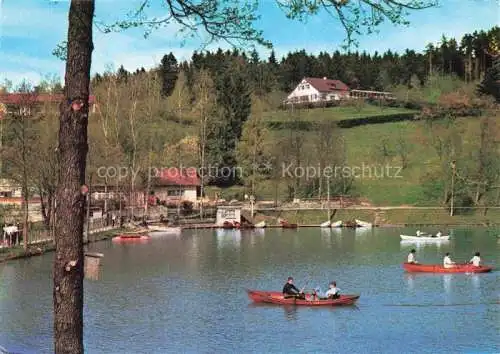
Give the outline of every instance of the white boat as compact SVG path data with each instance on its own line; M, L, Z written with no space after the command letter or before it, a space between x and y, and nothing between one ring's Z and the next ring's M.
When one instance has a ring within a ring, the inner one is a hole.
M450 236L448 235L439 236L424 234L426 235L421 236L401 235L400 236L401 239L405 241L445 241L449 240Z
M330 228L331 226L331 221L328 221L324 222L321 224L320 225L321 228Z
M337 221L333 223L332 222L330 226L333 228L336 228L341 227L343 222L340 220L341 221Z
M257 228L264 228L266 227L266 223L265 221L261 221L261 222L255 224L254 227Z
M355 219L356 224L360 227L371 228L372 226L372 224L371 223L360 221L362 220Z
M181 234L182 230L181 227L171 227L156 225L148 225L148 230L150 233L161 234L173 234L177 235Z

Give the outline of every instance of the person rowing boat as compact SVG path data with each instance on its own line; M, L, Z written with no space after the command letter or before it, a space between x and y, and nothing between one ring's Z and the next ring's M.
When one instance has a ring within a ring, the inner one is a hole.
M446 268L451 268L455 267L456 263L452 261L450 257L450 253L446 253L444 258L443 261L443 267Z
M288 277L287 281L284 286L282 292L285 299L288 298L292 298L294 297L298 299L305 299L305 295L303 292L303 290L299 290L293 283L293 277Z
M469 262L471 264L476 267L480 267L480 261L481 263L480 254L479 252L476 252L474 256Z
M407 263L411 263L415 264L418 263L415 258L416 249L412 249L408 255L407 262Z

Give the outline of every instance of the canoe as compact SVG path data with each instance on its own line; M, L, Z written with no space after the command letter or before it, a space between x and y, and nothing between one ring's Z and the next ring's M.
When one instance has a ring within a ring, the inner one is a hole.
M320 224L320 227L324 228L328 228L331 227L331 221L325 221L327 222L322 222L324 223Z
M254 225L255 228L265 228L266 226L266 222L264 221L262 221Z
M112 241L115 242L137 242L146 241L150 239L150 236L146 235L129 235L123 234L112 238Z
M450 236L446 235L438 237L429 235L425 236L418 236L404 235L400 235L400 239L407 241L445 241L449 240Z
M359 299L360 295L342 295L337 299L318 300L312 299L312 295L306 295L306 300L301 300L292 298L284 299L282 292L272 291L264 291L252 290L248 289L247 292L249 299L257 303L266 303L280 305L310 306L333 306L354 305L357 300Z
M403 268L408 272L417 272L440 273L484 273L492 271L493 267L489 266L482 266L476 267L470 264L458 264L451 268L445 268L441 265L431 264L423 264L403 263Z
M358 227L372 228L370 227L374 226L370 223L366 222L356 219L355 220L355 221Z
M331 223L331 227L334 228L342 227L343 222L341 220Z

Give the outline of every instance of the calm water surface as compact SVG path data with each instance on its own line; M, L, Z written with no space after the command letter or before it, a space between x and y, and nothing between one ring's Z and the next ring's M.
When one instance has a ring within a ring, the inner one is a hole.
M336 231L306 228L298 230L272 229L246 232L203 230L185 232L181 237L155 240L145 244L121 245L108 242L92 245L92 250L105 253L99 281L85 282L85 347L87 353L226 353L230 352L385 353L500 353L500 298L498 272L476 275L405 274L400 266L410 249L415 246L419 262L440 263L445 252L450 251L455 261L467 261L479 250L485 263L500 267L498 230L474 229L454 230L453 239L440 245L428 244L418 246L400 243L398 234L416 231L405 229L344 230ZM53 254L0 265L0 346L19 353L52 353L52 295L51 266ZM246 296L245 288L280 290L289 274L294 277L298 286L326 288L329 280L336 280L341 292L362 294L356 308L294 308L252 305Z

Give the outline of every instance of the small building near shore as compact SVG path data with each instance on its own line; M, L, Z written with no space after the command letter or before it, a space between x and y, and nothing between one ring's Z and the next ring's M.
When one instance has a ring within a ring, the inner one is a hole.
M168 204L176 204L184 201L188 201L194 204L197 202L201 181L196 168L178 168L173 167L169 168L165 168L158 171L156 176L153 181L152 190L156 198L161 202L165 201Z
M226 222L230 222L234 224L236 222L241 223L241 207L237 206L219 206L217 209L216 220L216 224L217 226L221 226Z

